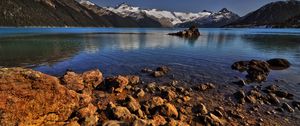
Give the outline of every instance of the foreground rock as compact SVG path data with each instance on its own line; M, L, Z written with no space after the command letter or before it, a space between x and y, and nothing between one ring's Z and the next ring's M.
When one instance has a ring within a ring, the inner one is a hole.
M175 33L170 33L167 35L172 35L181 37L192 38L196 38L200 36L200 33L197 27L195 26L190 27L189 29Z
M66 86L67 88L75 91L81 93L86 93L91 94L91 90L98 86L98 85L102 83L103 79L102 73L98 70L92 70L90 71L85 72L82 74L78 74L74 72L70 71L67 71L65 75L63 76L61 80L62 80L62 84Z
M1 125L62 125L68 120L74 109L79 108L79 100L78 96L76 92L68 89L62 85L61 85L59 80L55 77L47 75L31 70L19 68L4 68L0 70L0 95Z
M104 90L112 91L113 92L117 92L121 93L124 89L129 83L129 81L127 77L119 75L120 76L106 78L104 81L104 82L103 86L100 87Z
M273 85L266 87L248 87L233 94L222 94L224 89L220 86L216 84L202 82L194 87L183 85L179 85L180 80L170 80L167 82L161 82L157 81L147 84L137 76L119 76L109 77L102 81L102 73L98 70L94 70L79 74L69 71L60 79L31 70L18 68L2 68L0 71L0 119L1 125L53 125L76 126L82 125L86 126L103 125L130 125L134 126L159 125L188 125L261 125L274 125L278 123L282 125L287 122L281 123L282 117L279 115L289 111L288 115L297 112L300 105L299 101L291 101L293 95L279 88L279 86ZM170 68L164 67L159 67L154 71L160 71L164 73L168 73ZM293 120L294 122L290 124L299 124ZM293 119L289 116L285 117L289 119ZM275 116L276 113L280 113ZM272 120L267 119L272 118Z

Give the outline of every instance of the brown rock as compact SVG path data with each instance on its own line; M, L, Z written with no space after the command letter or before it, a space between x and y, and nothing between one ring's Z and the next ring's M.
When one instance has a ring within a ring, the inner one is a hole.
M154 71L152 75L154 76L152 77L157 77L155 78L161 77L165 75L165 73L161 71Z
M262 95L258 90L251 90L249 93L249 95L256 97L254 98L258 98L262 97Z
M169 103L166 103L163 108L162 110L162 114L164 114L169 117L176 117L177 119L178 115L178 112L176 108L173 104Z
M57 78L38 72L31 70L19 68L6 68L6 70L0 69L2 72L0 78L0 98L1 120L0 118L1 125L58 125L59 122L63 122L67 121L70 116L75 109L79 106L79 99L77 94L75 91L69 90L66 87L62 86Z
M191 100L191 97L187 96L184 96L183 99L184 102L187 102Z
M222 120L215 115L211 113L209 114L210 118L214 121L214 125L215 124L223 125L224 123Z
M166 66L161 66L157 68L156 71L160 71L164 73L165 74L167 74L170 70L171 69Z
M248 74L246 76L248 82L256 82L260 83L264 81L266 81L267 77L268 76L270 71L269 64L267 62L263 61L256 60L252 60L250 61L243 61L235 62L232 66L231 65L232 69L237 70L241 72L247 71Z
M133 112L134 112L138 111L141 107L138 101L133 98L132 96L128 96L126 99L126 100L128 103L127 104L127 108Z
M244 99L246 96L244 91L241 90L235 93L234 94L235 97L240 104L243 104L245 101L245 99Z
M208 110L207 110L205 105L201 103L198 105L199 112L204 115L205 114L209 113L208 112Z
M68 89L73 90L77 92L79 92L83 90L85 86L84 87L83 79L80 75L75 73L76 72L71 72L69 71L63 76L62 81L62 82Z
M96 107L92 104L90 104L86 107L82 108L78 111L79 115L81 118L85 118L93 115L96 113L97 107Z
M247 71L248 75L246 76L247 78L248 79L254 82L260 82L258 83L265 81L266 81L267 77L268 76L270 71L269 64L267 62L256 60L252 60L249 62L249 66Z
M145 93L143 89L139 89L141 90L138 90L137 95L136 93L137 97L141 98L145 96Z
M175 99L177 96L175 92L171 90L166 91L162 92L163 97L170 101Z
M138 119L134 121L132 125L133 126L149 126L149 121L141 119Z
M129 126L129 123L124 121L120 121L110 120L105 122L101 125L104 126ZM137 126L137 125L136 124L136 126Z
M158 106L162 106L164 104L164 100L160 97L153 97L150 102L150 108L153 108Z
M98 115L92 115L94 116L89 116L85 118L83 118L85 119L81 121L80 125L89 126L94 126L98 125L98 119L99 121Z
M130 85L135 85L140 83L140 77L138 76L130 75L125 77L129 78L128 79Z
M92 101L92 97L89 95L85 94L80 94L79 96L80 100L79 104L80 102L80 107L84 107L89 105Z
M271 85L265 88L271 92L274 92L278 90L278 86L276 85Z
M274 95L276 94L271 94L268 96L268 100L271 104L278 105L280 104L280 102L276 96Z
M156 83L155 82L151 82L153 83L149 83L147 86L147 89L151 91L155 91L157 86L156 87Z
M257 100L254 96L246 96L245 99L247 102L254 104L256 104Z
M67 126L80 126L80 125L77 121L74 121L70 122L64 125Z
M190 125L184 122L172 119L168 122L167 126L188 126Z
M288 60L279 58L274 58L276 59L271 59L266 62L270 65L270 67L271 69L276 70L281 70L289 68L291 64Z
M291 94L285 91L277 91L273 92L275 93L277 97L291 99L293 99L293 94Z
M194 26L190 27L190 28L183 31L182 31L175 33L169 33L168 35L176 36L188 38L198 38L200 35L200 33L197 27L195 26Z
M215 85L211 83L203 83L205 84L201 84L199 85L194 87L195 90L200 91L205 91L209 89L214 89L215 87Z
M100 84L101 84L103 80L103 76L101 72L97 69L98 70L93 70L85 72L82 74L82 77L84 81L85 85L87 85L87 87L95 88Z
M220 110L216 110L212 113L215 115L221 118L223 117L223 115L221 111Z
M249 63L249 61L237 61L239 62L235 62L231 67L233 70L237 70L241 72L243 72L247 71Z
M127 86L129 82L128 79L128 78L119 75L119 76L107 78L106 77L104 87L109 90L114 91L120 93L124 90L125 86Z
M167 122L163 116L159 115L155 115L154 117L153 115L153 122L156 126L165 125Z
M201 86L200 84L196 90L204 91L208 89L208 86L204 84L201 84Z
M109 108L112 112L114 118L121 120L128 121L133 119L133 117L131 113L126 107L119 106L113 105L115 104L110 103Z
M138 117L143 119L147 118L144 112L140 109L138 111L137 109L137 113L136 111Z

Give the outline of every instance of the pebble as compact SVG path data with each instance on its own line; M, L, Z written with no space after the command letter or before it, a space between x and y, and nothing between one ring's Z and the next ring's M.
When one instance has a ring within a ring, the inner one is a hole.
M128 90L131 90L132 88L132 86L130 85L128 85L124 87Z
M242 90L239 91L234 94L237 99L245 98L246 96L244 91Z
M293 101L292 104L294 108L296 108L300 109L300 102L296 101Z
M200 102L199 107L200 113L203 114L203 115L208 113L208 111L205 105L201 103Z
M161 77L165 75L165 73L161 71L154 71L152 75L154 76L152 77L157 77L155 78Z
M289 104L285 103L283 103L282 106L282 108L291 113L295 112L294 111L294 110Z
M183 99L184 102L187 102L191 100L192 99L188 96L184 96Z
M181 93L182 93L186 90L182 87L177 87L176 90L177 91Z
M141 70L141 72L146 73L152 73L154 71L148 68L145 68Z
M271 104L275 105L279 105L280 103L280 102L277 97L273 94L270 94L268 100Z
M154 82L150 83L147 85L147 88L151 91L155 91L156 87L156 83Z
M175 87L178 83L178 81L177 80L173 80L170 85Z
M126 99L127 103L127 108L133 112L134 112L138 111L141 107L138 101L133 98L132 96L128 96Z
M222 112L218 110L216 110L212 113L215 113L213 114L219 117L222 118L223 116Z
M279 112L284 112L284 109L282 108L276 108L275 110Z
M143 89L140 89L137 94L137 97L141 98L145 96L145 93Z
M172 117L172 116L177 118L178 116L178 112L176 108L173 104L170 103L166 103L163 108L162 113L165 114L167 115L165 116L171 117Z

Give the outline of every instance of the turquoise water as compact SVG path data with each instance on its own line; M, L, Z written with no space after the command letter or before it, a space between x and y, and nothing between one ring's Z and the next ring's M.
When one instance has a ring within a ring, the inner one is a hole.
M279 79L286 80L285 88L299 94L300 84L300 29L199 29L202 35L197 39L187 39L166 35L167 33L177 31L181 29L148 29L130 28L126 29L118 28L0 28L0 66L5 67L14 67L19 66L32 68L53 75L62 75L68 68L78 72L82 72L90 69L99 68L106 76L120 74L138 74L140 70L145 67L155 68L160 65L166 65L171 67L175 78L181 78L190 83L207 80L225 82L230 82L234 76L238 76L243 77L244 75L230 69L230 66L234 61L256 59L265 60L278 57L287 59L292 63L292 67L286 70L280 71L273 71L270 76L269 82Z

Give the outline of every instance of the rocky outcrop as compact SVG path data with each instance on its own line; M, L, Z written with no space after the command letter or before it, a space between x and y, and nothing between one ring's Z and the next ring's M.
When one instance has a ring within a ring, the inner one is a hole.
M102 83L103 79L102 73L98 70L92 70L90 71L85 72L82 74L78 74L74 72L70 71L67 71L65 75L63 76L61 80L62 80L62 84L66 86L68 89L73 90L79 93L82 93L80 92L91 94L91 91L95 88Z
M266 62L270 65L270 67L271 69L276 70L281 70L289 68L291 64L288 60L279 58L274 58L276 59L271 59Z
M117 92L121 93L124 89L129 83L129 82L128 78L120 75L119 76L106 78L104 81L104 85L103 83L104 86L100 86L100 88L103 88L101 89L111 91L113 92Z
M233 70L237 70L241 72L247 72L246 78L247 78L246 82L256 82L260 83L267 80L267 78L271 69L274 70L281 70L286 69L290 67L290 63L285 59L281 59L277 58L278 59L273 59L266 61L255 60L247 61L239 61L234 63L231 67Z
M191 38L196 38L200 36L200 33L197 27L195 26L190 27L189 29L175 33L171 33L167 34L170 35L182 37Z
M0 118L1 125L64 125L67 121L75 109L79 107L79 97L76 92L67 88L60 84L60 81L55 77L51 76L35 71L27 69L17 68L2 68L0 71L0 93L1 101L0 99L1 120Z

